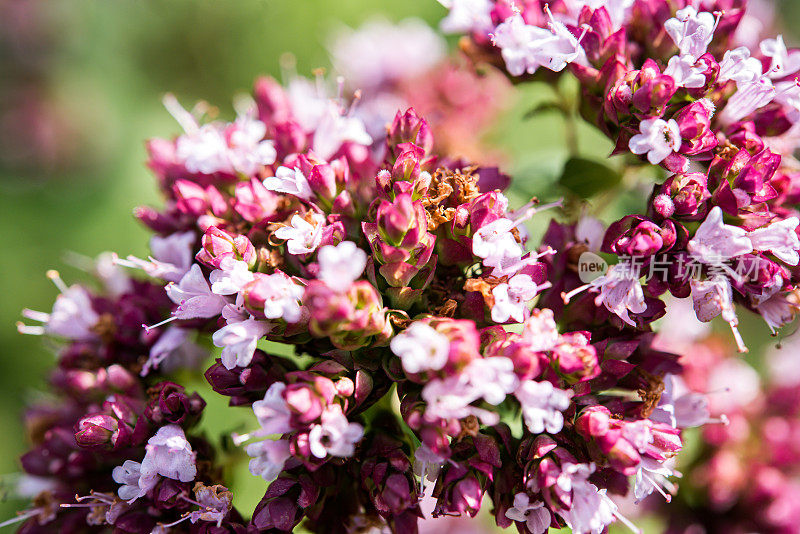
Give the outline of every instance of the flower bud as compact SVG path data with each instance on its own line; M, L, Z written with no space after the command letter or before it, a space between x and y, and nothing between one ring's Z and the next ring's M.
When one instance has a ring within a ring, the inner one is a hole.
M203 246L196 256L197 260L212 268L219 268L221 261L225 258L231 257L237 260L246 262L250 268L254 267L257 259L257 255L254 247L248 238L242 235L232 235L214 226L212 226L207 229L202 238L201 245Z

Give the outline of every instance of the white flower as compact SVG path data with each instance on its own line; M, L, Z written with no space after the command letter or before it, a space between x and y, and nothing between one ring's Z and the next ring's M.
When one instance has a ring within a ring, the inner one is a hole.
M590 216L583 216L579 219L575 229L575 237L578 242L585 243L591 252L597 252L600 250L605 233L605 225L599 220Z
M800 50L796 50L788 51L781 34L774 39L766 39L760 43L760 50L764 56L771 58L771 62L769 70L769 76L774 79L783 78L800 70Z
M313 252L320 244L322 237L322 229L325 219L323 215L316 213L310 213L311 223L298 214L293 215L290 222L292 226L284 226L276 230L274 234L278 239L287 240L286 244L288 252L293 255L299 255Z
M266 178L263 182L264 187L271 191L292 195L304 200L311 200L314 196L307 179L299 168L292 169L282 166L276 169L275 176Z
M492 320L497 323L504 323L511 319L520 322L524 321L529 311L527 305L538 293L543 286L538 286L528 274L517 274L506 282L499 284L491 291L495 301L491 311Z
M693 57L689 56L676 56L671 57L663 74L672 77L677 86L688 88L700 88L704 86L706 82L706 78L704 74L705 68L702 64L698 65Z
M493 5L490 0L439 0L440 3L449 9L448 15L441 21L440 26L441 30L445 33L455 34L476 32L477 33L488 33L493 27L491 16L491 12Z
M531 502L529 496L525 493L520 492L515 495L513 503L513 507L508 509L505 514L507 518L526 524L527 530L532 534L543 534L547 532L550 526L552 519L550 512L541 501L537 501Z
M567 64L574 62L583 55L583 50L574 35L561 23L551 19L550 30L526 24L521 14L515 14L496 27L493 37L494 44L500 49L508 71L513 76L519 76L525 73L533 74L541 66L557 72L563 70Z
M757 304L757 310L765 321L772 332L775 333L776 329L792 321L798 309L798 305L788 300L785 294L777 293Z
M391 349L395 355L399 356L404 370L409 373L418 373L426 371L436 371L442 369L447 364L450 345L448 338L425 323L419 322L414 322L404 331L393 338L390 344Z
M179 283L171 283L166 286L167 295L174 303L178 304L178 308L173 312L173 316L178 319L209 318L217 316L228 303L225 298L212 292L198 264L193 264L189 270L181 279Z
M679 126L673 118L668 121L661 119L647 119L640 123L640 134L634 135L629 142L629 147L634 154L647 154L648 161L652 164L659 164L671 154L679 151L682 141Z
M228 370L237 367L246 367L251 361L259 340L271 330L271 324L251 318L246 320L229 324L214 333L212 339L214 345L223 349L221 353L221 361Z
M321 423L313 426L308 435L310 451L316 458L324 458L328 455L339 457L351 457L354 452L354 445L363 437L363 427L357 423L350 423L347 419L339 405L334 404L326 407L321 416Z
M546 432L553 434L560 432L563 427L564 418L562 412L570 406L571 392L556 388L548 381L524 380L514 393L520 403L527 428L534 434L540 434Z
M687 249L697 261L711 265L717 265L731 258L752 252L753 246L744 229L724 223L722 210L716 205L708 214L703 222L698 228L693 238L688 242Z
M739 88L744 85L754 82L762 76L762 64L757 58L751 57L750 50L746 47L738 47L738 48L726 51L720 64L720 71L718 77L718 82L723 83L733 79Z
M437 478L442 466L445 462L446 458L435 453L424 443L421 443L414 453L414 461L413 472L419 477L424 491L424 486L426 481L433 483Z
M286 388L286 384L281 382L275 382L269 388L265 394L264 399L253 403L252 408L261 428L256 434L260 436L265 436L277 434L283 434L292 430L290 423L290 418L291 414L288 405L283 397L283 393Z
M275 480L283 469L286 461L291 455L288 440L264 440L247 445L245 452L252 458L249 462L249 470L253 475L261 477L268 482Z
M212 271L209 277L212 292L219 295L230 295L238 293L249 283L253 281L255 277L247 263L229 256L223 258L219 264L219 269Z
M796 266L800 260L800 255L798 255L798 249L800 249L800 240L797 235L796 231L800 220L796 217L789 217L789 218L769 224L769 225L755 230L748 233L747 236L752 244L752 249L771 253L781 260L790 265Z
M676 17L667 20L664 24L664 29L678 47L681 55L690 55L696 60L706 52L709 45L713 39L713 35L716 28L717 21L712 13L704 12L698 13L694 7L688 6L676 12Z
M320 248L317 258L319 266L318 279L322 280L328 287L336 291L345 291L351 287L352 283L360 277L363 272L367 262L367 254L351 241L343 241L336 246L326 245Z

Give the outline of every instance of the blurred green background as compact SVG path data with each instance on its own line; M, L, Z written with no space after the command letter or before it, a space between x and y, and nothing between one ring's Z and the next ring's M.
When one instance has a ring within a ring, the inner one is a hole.
M19 414L24 403L43 388L45 373L54 361L40 338L19 335L14 326L23 307L49 311L57 291L43 274L52 267L60 270L68 284L81 275L63 259L66 250L92 257L105 250L143 255L149 234L132 218L131 209L140 204L159 204L153 178L145 167L144 139L175 134L179 128L161 105L161 96L170 90L187 106L197 99L207 100L229 114L233 95L247 91L256 75L269 74L280 78L279 58L285 51L296 55L299 75L310 75L313 68L329 66L325 44L333 29L343 23L352 27L379 13L394 21L413 15L435 26L446 11L434 0L177 0L50 0L0 0L0 228L4 229L0 257L0 426L0 473L5 487L12 485L24 443ZM530 86L514 108L502 116L487 137L509 155L510 170L518 181L516 199L548 191L566 158L561 121L549 115L523 121L524 112L550 96L547 90ZM610 151L611 144L588 126L580 126L581 154L602 155ZM21 503L8 499L0 504L0 520L12 516ZM640 209L647 191L635 191L629 196L634 210ZM800 3L787 1L790 20L795 20Z

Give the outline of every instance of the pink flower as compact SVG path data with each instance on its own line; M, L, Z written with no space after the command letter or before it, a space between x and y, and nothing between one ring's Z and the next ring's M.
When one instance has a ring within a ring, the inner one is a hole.
M533 380L524 380L514 393L522 408L522 413L528 430L534 434L539 434L546 432L553 434L560 432L563 426L564 419L562 412L570 406L571 392L555 388L551 382L547 381L538 382Z
M173 317L180 319L207 318L218 316L228 303L225 298L212 292L198 264L193 264L189 270L181 279L179 283L171 283L166 286L166 292L170 299L179 306L173 313Z
M318 279L322 280L329 288L339 292L348 290L353 282L359 278L363 272L367 262L367 254L351 241L343 241L336 246L326 245L320 248L317 257L319 265Z
M640 123L640 133L633 136L629 142L629 148L635 154L647 154L648 161L652 164L659 164L671 154L679 151L682 143L679 126L675 120L664 121L663 119L654 118L645 120Z
M418 373L428 371L437 371L441 369L447 364L450 347L449 339L425 323L414 322L404 331L393 338L390 344L391 351L400 358L404 370L409 373Z
M617 507L606 494L606 489L600 490L593 484L588 481L588 477L594 470L594 466L589 464L567 464L559 475L557 484L563 490L572 492L572 502L569 510L559 510L558 513L573 532L599 534L618 517Z
M330 48L333 63L336 71L346 79L349 86L362 89L368 96L378 96L381 87L410 80L425 73L441 61L446 49L445 43L441 36L420 20L411 18L396 23L392 23L381 18L376 18L366 22L356 30L345 28L337 32ZM399 106L393 106L392 115ZM376 94L370 95L373 90Z
M325 219L323 215L312 212L310 215L311 222L310 222L298 214L293 215L291 219L291 226L284 226L277 229L274 233L275 237L282 239L287 241L286 245L289 253L295 255L299 255L313 252L319 245L322 239L322 229Z
M338 457L348 457L353 455L355 443L361 440L364 432L363 427L357 423L349 423L338 404L334 404L326 407L321 416L321 423L313 426L310 431L308 436L311 453L318 458L324 458L328 455Z
M250 363L256 348L258 340L267 334L271 328L270 324L251 318L246 320L229 324L214 333L212 339L214 345L223 349L221 353L221 361L228 370L237 367L246 367Z

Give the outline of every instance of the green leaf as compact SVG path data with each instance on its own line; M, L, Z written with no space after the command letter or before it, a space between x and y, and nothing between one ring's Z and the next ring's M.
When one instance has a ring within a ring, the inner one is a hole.
M582 198L589 198L602 191L611 189L620 182L621 176L617 171L595 160L573 157L566 162L561 176L559 180L559 184Z
M530 119L540 114L554 111L563 114L565 113L565 109L562 103L558 102L546 101L535 106L529 110L524 114L523 119Z

